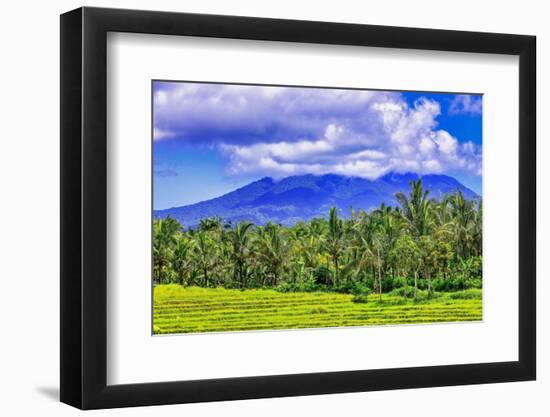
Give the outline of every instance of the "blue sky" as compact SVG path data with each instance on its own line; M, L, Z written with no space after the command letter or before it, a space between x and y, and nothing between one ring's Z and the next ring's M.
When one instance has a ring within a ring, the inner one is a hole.
M478 95L465 95L407 92L234 85L224 84L165 82L155 81L153 87L153 115L154 209L160 209L190 204L221 195L262 177L282 178L290 175L334 173L375 179L389 172L415 172L419 174L436 173L450 175L481 194L482 132L482 97Z

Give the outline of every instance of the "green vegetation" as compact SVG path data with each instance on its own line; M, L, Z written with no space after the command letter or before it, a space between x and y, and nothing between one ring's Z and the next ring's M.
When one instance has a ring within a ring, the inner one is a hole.
M425 301L406 300L399 296L384 294L381 301L376 297L371 297L365 302L353 302L354 295L322 292L309 292L283 293L272 290L260 289L242 290L218 288L185 287L175 284L157 286L154 291L154 334L280 329L397 324L469 321L482 320L481 290L467 290L477 296L466 299L455 299L447 293Z
M370 213L350 209L349 218L341 218L335 208L331 209L327 218L316 218L287 227L271 223L259 226L246 222L224 224L221 218L205 218L197 227L184 230L177 221L169 217L154 220L153 259L153 279L156 284L179 284L179 286L156 286L154 324L161 333L200 331L314 327L417 322L477 320L481 318L482 256L482 201L469 201L459 192L438 201L430 199L420 180L410 182L410 194L395 194L400 206L394 208L383 205ZM257 310L263 301L267 310ZM325 312L312 316L316 310Z

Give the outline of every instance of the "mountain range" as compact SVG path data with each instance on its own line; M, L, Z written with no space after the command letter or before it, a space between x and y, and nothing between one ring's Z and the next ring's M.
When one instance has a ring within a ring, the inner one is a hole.
M290 176L277 181L267 176L219 197L189 205L161 210L154 210L153 218L163 218L170 216L176 219L185 227L197 226L201 219L218 216L224 220L234 223L241 221L250 221L256 224L264 224L270 221L285 225L292 225L299 221L327 215L331 207L337 207L342 216L349 215L350 207L367 211L379 207L382 202L388 205L396 205L395 193L402 192L408 195L410 188L409 182L420 178L416 173L389 173L375 180L332 174L318 176L310 175ZM452 177L445 175L422 175L423 188L430 190L430 197L439 199L458 190L468 199L479 198L477 194Z

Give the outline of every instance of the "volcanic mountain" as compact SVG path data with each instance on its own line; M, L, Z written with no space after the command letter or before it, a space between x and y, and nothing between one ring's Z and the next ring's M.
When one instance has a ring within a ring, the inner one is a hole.
M201 219L218 216L224 220L233 222L248 221L261 225L270 222L286 225L292 225L299 221L328 215L330 207L337 207L342 216L349 216L350 209L370 211L384 203L392 206L397 204L395 197L396 192L402 192L408 195L410 188L409 182L420 177L416 174L408 173L404 174L390 173L375 180L332 174L318 176L310 175L291 176L278 180L266 177L216 198L189 205L154 211L153 218L164 218L168 216L176 219L186 227L196 226ZM452 177L444 175L423 175L422 179L423 187L430 190L429 197L439 200L446 195L459 191L468 199L480 198L477 194Z

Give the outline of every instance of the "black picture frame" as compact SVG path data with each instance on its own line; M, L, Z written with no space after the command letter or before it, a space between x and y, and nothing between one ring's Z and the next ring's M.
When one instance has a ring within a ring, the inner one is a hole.
M536 38L531 36L273 19L95 8L84 7L61 15L61 191L61 401L82 409L90 409L322 394L532 380L536 378L536 132ZM107 386L107 274L107 180L106 41L108 32L121 32L277 41L514 55L519 56L519 294L519 361L437 366L248 377Z

